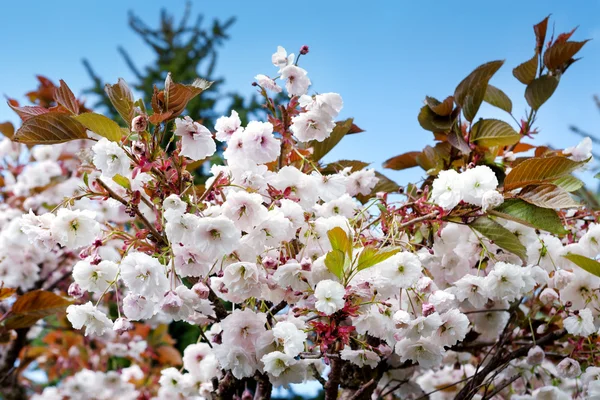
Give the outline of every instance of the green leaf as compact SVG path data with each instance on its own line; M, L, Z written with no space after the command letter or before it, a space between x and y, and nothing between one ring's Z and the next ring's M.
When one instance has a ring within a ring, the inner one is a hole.
M455 91L454 96L456 103L462 107L466 119L472 122L480 106L484 99L488 83L491 78L503 64L504 60L499 60L486 63L478 67L462 81L457 87Z
M521 135L517 132L507 123L503 121L495 119L482 119L473 125L471 132L471 141L486 147L503 146L511 145L516 143L521 139Z
M525 92L525 97L529 105L535 110L539 109L552 95L558 86L559 78L554 76L544 75L535 79L530 83L528 85Z
M575 41L561 42L557 42L545 51L543 59L544 59L544 63L549 70L553 71L559 69L571 60L573 56L581 50L581 49L589 40L579 42Z
M531 158L524 161L515 166L507 176L504 181L504 189L507 191L533 184L546 183L555 181L566 176L587 162L588 161L578 162L574 161L566 157L560 156L554 156L543 158Z
M352 127L353 123L353 119L349 118L348 120L342 121L337 122L331 134L328 138L321 142L314 140L309 142L308 146L313 148L312 160L318 161L322 159L325 155L339 143L345 135L349 133Z
M519 194L519 198L527 202L543 208L562 209L567 208L580 207L581 205L574 200L568 192L559 186L552 184L542 184L540 185L534 185L523 188Z
M357 262L357 270L360 271L366 269L382 262L386 260L401 251L401 249L394 249L390 250L382 251L374 247L369 246L362 249Z
M131 187L129 179L119 174L117 174L111 179L124 188L129 190Z
M71 302L49 291L37 290L28 292L18 298L13 305L4 322L5 329L16 329L29 327L34 325L39 319L62 312Z
M600 277L600 263L597 261L584 256L570 253L562 257L564 257L586 271L596 276Z
M482 216L468 225L473 229L477 231L503 249L512 253L524 260L526 257L526 248L513 233L488 217Z
M117 142L121 142L122 132L120 126L115 122L109 118L103 115L95 113L84 113L73 117L91 131L112 141Z
M86 127L74 119L68 114L56 112L49 112L29 117L17 131L13 137L13 141L32 145L39 144L56 144L78 139L88 139Z
M83 181L87 188L88 186L89 188L89 184L88 179L89 181L88 173L86 172L84 172L83 177L82 176Z
M122 118L129 128L134 117L134 101L133 94L125 81L120 77L118 81L115 85L105 84L105 91L112 105Z
M512 102L508 96L501 90L493 86L488 84L484 97L484 101L509 113L513 112L512 111Z
M534 80L537 72L538 66L538 57L537 52L531 59L521 64L513 69L513 74L522 84L528 85Z
M418 166L417 158L422 152L416 151L408 152L391 158L387 160L383 163L383 167L388 169L397 170L402 170Z
M342 251L346 255L351 258L352 256L352 250L353 248L352 241L341 227L335 227L327 232L328 237L333 249Z
M329 252L328 252L325 258L325 264L329 271L335 275L341 280L343 279L344 272L345 256L344 252L340 250L335 250L335 249Z
M562 177L553 181L552 183L560 187L568 192L572 192L576 191L584 186L583 182L577 178L571 175L566 175Z
M547 208L542 208L535 205L519 199L507 199L500 206L488 211L489 214L520 223L524 225L543 230L559 235L565 234L566 232L561 220L555 210Z

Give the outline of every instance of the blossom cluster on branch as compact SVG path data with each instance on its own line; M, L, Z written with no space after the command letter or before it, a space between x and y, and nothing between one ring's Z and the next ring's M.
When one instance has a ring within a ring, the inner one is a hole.
M103 352L56 386L47 386L35 399L81 398L234 399L269 399L273 388L314 380L322 384L326 399L400 398L465 399L600 398L600 370L595 350L600 324L600 263L600 229L595 212L580 205L570 193L584 189L572 173L591 160L590 142L562 151L520 142L537 133L531 128L541 101L528 97L532 110L516 132L506 121L473 118L483 100L508 112L505 93L487 83L502 62L485 63L460 83L454 95L441 102L429 97L418 118L423 127L436 133L437 146L402 155L385 162L393 170L421 165L429 176L421 186L400 187L362 162L347 160L326 164L321 159L345 135L362 132L351 120L335 122L344 102L337 93L308 94L311 82L298 60L309 52L305 45L295 57L280 47L272 57L277 76L257 75L255 85L264 98L269 121L251 121L244 127L235 111L217 121L214 132L183 115L187 101L210 87L210 82L175 83L169 74L163 90L155 89L151 111L135 99L124 81L106 87L110 99L127 124L127 129L100 115L85 111L63 81L55 91L56 108L12 106L25 121L20 129L1 143L4 202L0 220L0 279L8 299L18 290L16 303L2 317L5 332L30 326L47 313L26 292L34 289L65 290L72 301L62 305L70 325L98 343ZM171 340L168 336L153 337L154 329L177 320L198 327L198 342L187 345L178 366L177 357L158 357L162 371L153 374L147 358ZM547 57L537 48L533 78L514 72L523 83L539 87L565 72L575 53L558 63L574 45L561 35L544 52L559 46L562 52ZM224 144L225 165L210 165L210 178L200 186L190 171L217 152L216 140ZM99 362L106 354L128 360L127 366ZM22 321L34 302L38 313L29 325ZM284 92L290 96L287 104L277 104L270 95ZM516 157L532 149L534 156Z

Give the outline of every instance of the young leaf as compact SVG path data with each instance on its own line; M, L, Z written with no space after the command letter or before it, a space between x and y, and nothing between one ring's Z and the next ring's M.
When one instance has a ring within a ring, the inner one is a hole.
M456 103L460 105L463 109L463 113L468 121L472 121L484 99L488 83L491 78L503 64L504 60L499 60L486 63L478 67L462 81L455 90L454 96Z
M17 113L23 122L24 122L33 117L51 112L46 108L39 106L23 106L21 107L14 105L9 100L8 105L11 109Z
M551 182L564 177L583 165L586 162L577 162L562 156L554 156L543 158L531 158L524 161L515 166L507 176L504 181L504 189L507 191L533 184L546 183Z
M6 300L8 298L15 294L17 290L14 288L12 288L0 287L0 301Z
M32 145L39 144L52 144L65 142L78 139L88 139L86 127L67 114L56 112L49 112L31 117L24 121L23 125L18 129L13 138L13 141Z
M456 117L456 113L451 114L447 116L441 116L432 111L429 106L425 105L420 110L418 117L418 121L422 128L429 131L436 132L445 131L450 129Z
M56 102L64 107L72 113L76 115L79 113L79 103L71 90L65 82L61 78L59 87L54 89L54 98Z
M503 121L495 119L482 119L473 125L471 132L472 132L471 141L486 147L501 146L505 146L517 143L522 136L517 132L507 123Z
M552 95L558 86L559 78L555 76L543 75L529 83L525 92L525 97L529 105L535 110L539 109Z
M343 229L339 227L335 227L327 232L328 237L333 249L341 251L349 257L352 257L352 241Z
M452 146L460 151L465 155L470 153L471 149L469 145L463 136L462 132L459 127L450 131L447 136L447 140Z
M564 257L586 271L596 276L600 277L600 263L597 261L584 256L570 253L562 257Z
M50 315L63 312L67 306L71 304L71 302L49 291L35 290L24 294L17 299L9 312L9 315L4 322L4 326L8 329L16 329L29 327L35 324L38 320Z
M541 53L545 40L547 30L548 20L550 16L548 16L540 22L538 24L534 25L534 31L536 38L536 53Z
M10 139L14 136L15 130L14 126L11 122L7 121L7 122L0 123L0 134Z
M553 181L552 183L560 187L568 192L574 192L583 187L583 182L577 178L571 175L567 175Z
M129 179L119 174L117 174L112 178L114 182L115 182L124 188L129 190L131 187Z
M91 131L112 141L117 142L121 142L122 131L118 124L109 118L103 115L95 113L84 113L77 116L73 117Z
M170 72L167 76L165 83L164 98L164 112L172 112L170 118L173 118L179 115L183 112L189 101L209 88L212 84L212 82L198 78L191 84L187 85L173 82Z
M328 138L321 142L314 140L309 143L309 147L313 148L312 160L317 161L321 159L332 149L340 142L345 135L349 133L353 125L353 119L349 118L348 120L342 121L337 122L331 134Z
M579 42L574 41L568 42L556 43L546 50L543 57L544 63L549 70L553 71L559 69L564 65L571 60L574 55L579 52L584 45L589 41L587 40Z
M417 151L409 152L391 158L387 160L383 163L383 167L388 169L397 170L402 170L418 166L417 157L422 153Z
M489 214L520 223L524 225L543 230L559 235L565 234L566 232L561 220L554 209L542 208L535 205L519 199L508 199L502 204L492 210L488 210Z
M572 198L567 191L560 187L553 184L542 184L540 185L534 185L526 187L519 193L519 198L527 202L543 208L561 209L566 208L580 207L581 205Z
M345 255L343 251L335 249L327 253L326 257L324 262L329 271L339 278L341 280L343 279L345 259Z
M477 231L500 247L518 256L522 259L526 259L526 248L513 233L488 217L482 216L468 225L473 229Z
M357 160L339 160L328 164L320 170L325 174L332 174L337 173L341 171L345 168L350 167L352 172L358 171L364 169L370 164L368 163Z
M509 113L513 112L512 111L512 102L508 96L501 90L493 86L488 84L484 97L484 101Z
M120 77L118 81L115 85L105 84L105 91L111 103L115 109L129 127L134 116L134 101L133 94L125 81Z
M452 113L454 106L454 100L453 96L448 96L442 103L436 99L432 97L426 96L425 102L433 112L439 116L448 116Z
M395 249L384 251L379 250L376 248L368 246L368 247L363 248L359 256L357 264L357 270L360 271L373 266L382 262L386 260L401 251L401 249Z
M528 85L534 80L537 73L538 67L538 54L536 53L531 59L519 65L513 69L513 74L522 84Z

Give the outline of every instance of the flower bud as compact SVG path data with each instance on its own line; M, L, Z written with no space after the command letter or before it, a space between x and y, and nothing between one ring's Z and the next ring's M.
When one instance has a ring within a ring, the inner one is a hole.
M200 299L207 299L209 296L210 290L208 286L202 282L198 282L192 286L192 289L197 295Z
M78 283L72 282L74 283L71 283L68 289L68 294L69 296L77 299L81 298L84 294L84 292L81 288Z
M131 125L131 130L134 132L142 132L146 130L148 125L148 119L146 115L140 115L133 118Z
M309 258L306 257L302 259L300 263L301 266L303 271L310 271L312 266L312 260Z
M168 314L177 314L183 305L183 301L180 296L173 291L169 291L165 296L161 304L161 310Z
M143 155L145 152L146 148L145 144L139 141L133 141L131 148L132 153L139 156Z
M278 263L277 262L274 258L267 256L262 259L262 264L268 269L276 269Z
M116 333L121 334L134 328L133 324L127 319L122 317L120 317L114 322L113 329Z
M435 308L434 305L428 303L424 303L422 306L422 314L425 318L426 317L434 313L435 312Z
M303 45L300 49L299 53L302 55L305 55L309 53L309 46L307 45Z
M540 294L539 298L542 303L547 304L553 302L559 298L558 294L557 293L554 289L549 288L545 288Z
M544 359L545 355L545 354L542 348L538 346L535 346L528 351L526 361L528 365L533 366L541 364Z

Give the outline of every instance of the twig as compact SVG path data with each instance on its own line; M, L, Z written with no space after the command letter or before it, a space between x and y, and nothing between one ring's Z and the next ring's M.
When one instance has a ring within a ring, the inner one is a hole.
M309 366L314 378L324 387L325 386L327 382L321 375L317 369L314 363L309 364Z
M505 388L521 377L520 375L515 375L512 377L506 382L501 386L497 388L492 392L484 397L482 400L487 400L492 399L495 395L499 393Z
M439 210L438 212L437 210L433 212L420 217L415 218L409 221L399 225L397 228L402 229L412 225L419 222L437 217L439 214Z

